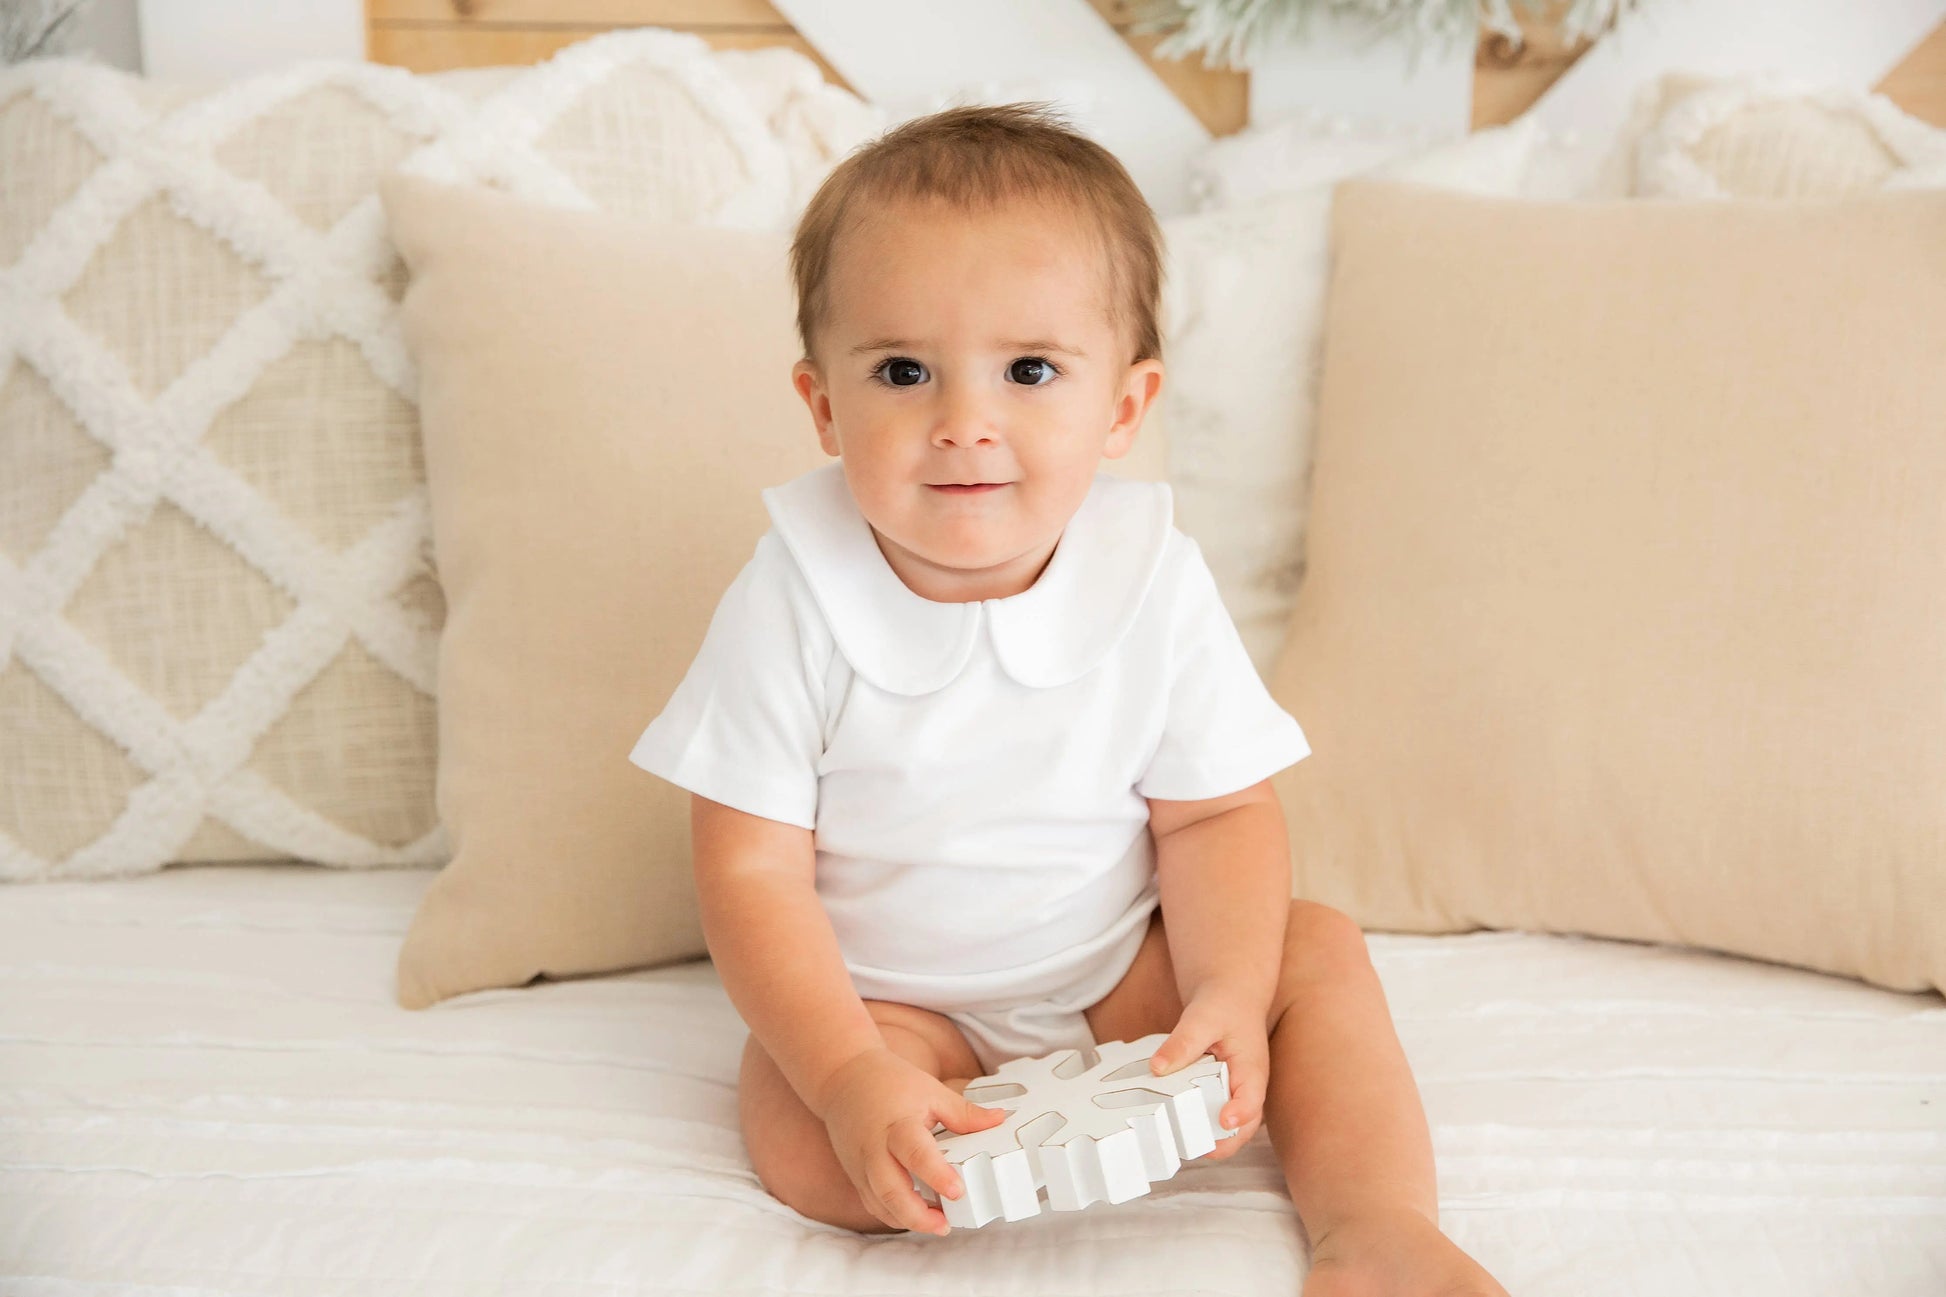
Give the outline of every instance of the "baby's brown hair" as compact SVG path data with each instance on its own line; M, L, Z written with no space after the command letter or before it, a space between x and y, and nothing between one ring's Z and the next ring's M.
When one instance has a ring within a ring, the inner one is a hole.
M1105 248L1112 321L1134 347L1128 363L1161 356L1159 309L1163 272L1162 235L1153 211L1122 163L1109 150L1078 132L1045 101L953 107L905 121L851 151L825 178L800 217L790 251L790 268L797 295L797 325L806 358L816 363L812 340L828 309L827 279L836 242L869 204L936 197L963 211L988 211L1014 200L1038 200L1066 207L1095 224Z

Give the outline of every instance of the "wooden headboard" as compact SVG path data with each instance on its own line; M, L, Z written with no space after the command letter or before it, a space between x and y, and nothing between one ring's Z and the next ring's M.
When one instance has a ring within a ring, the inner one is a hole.
M854 90L768 0L366 0L367 58L421 72L461 67L533 63L600 31L629 26L656 26L691 32L724 50L785 45L808 56L832 83ZM1477 128L1509 122L1531 105L1587 48L1586 42L1563 44L1552 20L1522 20L1526 44L1516 53L1495 37L1484 37L1476 54L1472 125ZM1231 134L1248 124L1248 73L1204 66L1200 59L1154 59L1149 53L1164 37L1134 34L1126 0L1089 0L1213 135ZM1946 127L1946 24L1942 24L1876 87L1911 115Z

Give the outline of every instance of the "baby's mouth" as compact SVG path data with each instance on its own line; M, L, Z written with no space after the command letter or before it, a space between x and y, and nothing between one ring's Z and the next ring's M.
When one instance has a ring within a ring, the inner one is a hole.
M1002 489L1011 483L981 483L979 484L926 484L932 489L950 494L984 494Z

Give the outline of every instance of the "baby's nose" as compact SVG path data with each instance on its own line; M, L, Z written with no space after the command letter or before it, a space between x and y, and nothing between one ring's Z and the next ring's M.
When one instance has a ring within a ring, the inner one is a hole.
M978 424L966 424L952 425L942 424L935 436L936 444L958 447L974 447L994 444L997 440L989 427Z
M992 442L995 438L995 420L984 395L965 384L956 389L950 388L943 393L935 431L936 440L952 445L969 446Z

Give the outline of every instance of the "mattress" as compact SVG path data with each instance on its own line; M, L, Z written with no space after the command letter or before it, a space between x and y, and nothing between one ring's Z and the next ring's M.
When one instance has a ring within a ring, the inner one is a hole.
M877 1294L1295 1294L1304 1276L1304 1242L1266 1135L1224 1162L1191 1163L1144 1198L936 1236L859 1234L810 1221L769 1196L755 1178L738 1130L734 1087L746 1031L708 961L466 996L421 1012L399 1009L390 995L394 956L430 871L227 865L172 869L133 880L0 887L0 1291L10 1294ZM1433 1123L1444 1227L1518 1296L1939 1297L1946 1292L1946 1011L1939 997L1891 993L1833 977L1695 951L1580 938L1481 933L1442 937L1372 934L1369 942Z

